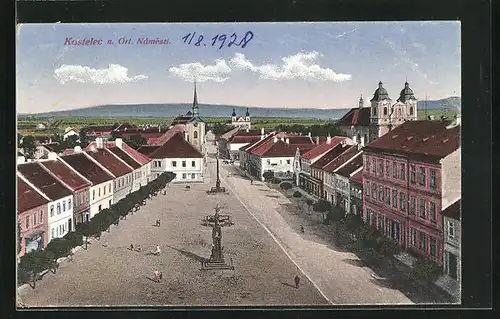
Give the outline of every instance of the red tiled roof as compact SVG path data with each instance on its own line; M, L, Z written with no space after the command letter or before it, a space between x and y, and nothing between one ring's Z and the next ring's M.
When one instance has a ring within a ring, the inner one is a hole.
M115 147L107 148L107 149L118 157L125 162L134 169L138 169L141 168L141 165L129 155L121 149L119 147L113 146Z
M171 125L181 124L185 124L189 122L192 118L192 116L178 116L180 117L176 117L172 122Z
M325 153L346 139L346 137L334 136L335 137L331 137L331 139L330 143L324 142L322 144L318 145L309 151L303 154L302 157L304 159L313 159Z
M361 167L362 167L363 163L361 154L363 152L359 152L353 156L355 158L350 158L351 160L343 166L336 171L336 173L342 176L347 177L349 178L351 174Z
M239 148L239 150L244 151L245 151L250 147L252 146L252 143L248 143L250 144L247 144Z
M179 133L184 133L184 131L185 131L183 127L179 125L180 126L175 126L173 127L165 133L163 134L159 137L153 142L152 141L152 145L162 145L165 143L176 134Z
M356 154L359 152L356 145L352 146L348 146L346 150L340 155L333 160L325 166L323 168L324 171L329 172L333 172L343 164L347 162L350 159Z
M461 199L458 199L458 200L449 206L441 212L442 215L448 217L458 220L461 220Z
M133 171L133 169L128 166L121 161L113 155L114 154L105 148L100 149L96 149L95 151L85 151L89 155L109 171L116 177L122 176Z
M370 124L370 109L369 107L366 107L362 108L353 108L349 111L340 119L336 122L337 127L338 126L369 126Z
M248 130L248 131L245 129L239 129L233 136L233 137L236 136L261 136L261 130L257 129Z
M366 146L367 149L375 151L379 150L390 151L400 153L426 155L442 158L448 155L460 147L460 126L456 126L447 130L446 126L450 122L432 121L407 121L373 142Z
M60 180L70 187L74 191L76 191L86 187L91 186L91 183L85 180L81 177L78 174L68 167L62 162L58 160L49 160L47 161L40 161L39 163L46 168Z
M361 169L360 171L359 171L355 174L350 177L351 180L358 183L363 184L363 174Z
M306 136L301 136L280 132L274 135L271 135L261 141L256 142L252 148L252 149L247 150L251 153L260 157L264 155L271 148L275 142L274 141L274 136L276 136L279 140L284 139L284 142L288 137L289 141L289 145L302 145L302 149L306 150L310 150L315 145L310 137ZM304 145L311 144L311 148L306 148Z
M253 143L259 141L261 137L260 136L234 136L230 138L228 142L237 144L238 143Z
M272 144L269 149L268 149L262 154L259 156L267 158L270 157L294 157L296 152L297 148L302 151L306 151L310 149L316 145L312 144L289 144L280 140L276 141L278 142Z
M82 175L89 180L95 185L115 179L110 175L97 164L95 163L84 154L82 153L75 153L75 154L63 156L59 157L63 160L76 170Z
M312 164L311 163L311 167L321 169L341 154L346 150L348 146L346 145L341 144L337 144L336 146L322 156L316 161Z
M17 209L19 214L31 209L47 204L49 201L40 194L34 189L25 182L19 177L17 177L17 200L18 204Z
M149 156L157 150L160 146L152 145L142 145L144 146L140 146L137 151L142 154L146 156Z
M146 156L147 155L142 154L124 142L122 140L122 150L126 153L136 161L140 163L141 165L145 165L151 161L151 159ZM116 146L116 142L114 141L107 141L103 143L106 148L111 148ZM96 149L97 143L94 141L89 144L84 150L90 150L92 146Z
M31 183L41 191L48 197L53 201L64 197L72 195L72 192L62 184L56 178L51 175L41 167L39 163L35 162L29 162L31 163L19 164L18 167L18 171Z
M184 138L179 132L173 136L165 143L161 146L159 146L157 150L150 154L149 157L154 158L201 158L204 156L188 142Z

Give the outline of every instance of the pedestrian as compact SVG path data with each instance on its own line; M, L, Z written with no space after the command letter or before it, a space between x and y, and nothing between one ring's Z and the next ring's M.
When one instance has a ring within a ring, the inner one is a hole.
M140 252L142 251L142 249L140 245L137 246L137 251Z
M155 255L160 255L161 251L159 245L157 245L156 248Z
M162 280L163 276L162 272L160 270L159 275L159 279Z
M251 185L253 185L253 179L251 179Z
M301 233L304 233L304 229L303 225L300 225L300 229Z
M134 248L133 244L130 244L130 250L133 250Z
M298 288L299 288L300 278L297 274L294 279L295 283L295 287Z
M160 221L159 219L157 222L158 227L160 227L161 226Z
M159 273L158 270L155 270L153 276L154 281L157 282L158 282Z

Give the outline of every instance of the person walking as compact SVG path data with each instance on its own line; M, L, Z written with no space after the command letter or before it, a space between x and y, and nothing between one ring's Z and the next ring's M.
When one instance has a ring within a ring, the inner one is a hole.
M303 232L305 231L303 225L300 225L300 229L301 233L305 233Z
M160 270L159 275L159 279L162 280L163 276L162 272Z
M130 244L130 250L133 250L134 248L133 244Z
M160 255L161 252L160 247L158 244L156 247L155 255Z
M159 277L159 273L158 270L155 270L153 274L153 280L156 282L158 282Z
M300 282L300 278L297 274L294 279L295 283L295 288L297 288L298 290Z
M157 224L158 228L159 227L161 226L161 222L160 219L158 219Z
M137 251L140 252L142 251L142 249L140 245L137 246Z

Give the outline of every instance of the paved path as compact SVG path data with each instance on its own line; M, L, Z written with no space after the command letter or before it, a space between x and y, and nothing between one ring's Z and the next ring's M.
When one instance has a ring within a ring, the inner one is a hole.
M221 175L223 184L232 191L237 199L241 201L249 213L269 232L290 258L332 304L414 304L411 300L398 290L382 287L374 281L378 279L369 269L355 265L355 261L359 260L357 256L351 253L341 252L330 246L325 244L310 234L301 234L298 228L292 228L277 211L281 204L287 204L291 202L279 192L271 189L258 181L251 185L249 180L244 179L239 175L233 173L229 166L221 165Z

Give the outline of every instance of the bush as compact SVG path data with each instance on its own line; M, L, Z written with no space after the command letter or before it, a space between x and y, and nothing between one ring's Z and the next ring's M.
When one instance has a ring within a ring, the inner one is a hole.
M323 213L328 211L332 209L332 207L331 203L325 200L322 199L313 204L313 209L314 211Z
M360 215L351 214L347 214L342 220L343 224L345 225L347 230L352 233L358 233L358 232L360 228L363 224L363 222Z
M281 182L280 188L284 190L289 190L293 188L293 185L289 182L283 182L282 184Z
M68 240L70 243L72 248L83 245L83 237L82 233L76 232L68 232L63 238Z
M297 191L296 190L293 194L293 197L298 198L300 198L302 196L301 192Z
M435 263L421 257L416 260L415 266L411 274L412 277L417 280L431 281L435 281L441 272L441 267Z
M360 229L359 234L360 238L364 245L368 248L372 248L376 246L376 241L379 236L377 231L374 227L364 224Z
M274 176L274 172L270 171L267 171L263 173L263 177L266 181L271 180Z
M270 182L273 184L279 184L281 183L281 179L273 177L273 178L270 179Z
M53 253L53 258L56 259L67 256L70 254L71 250L74 246L72 246L72 242L67 239L61 238L55 238L49 242L46 248L46 251Z

